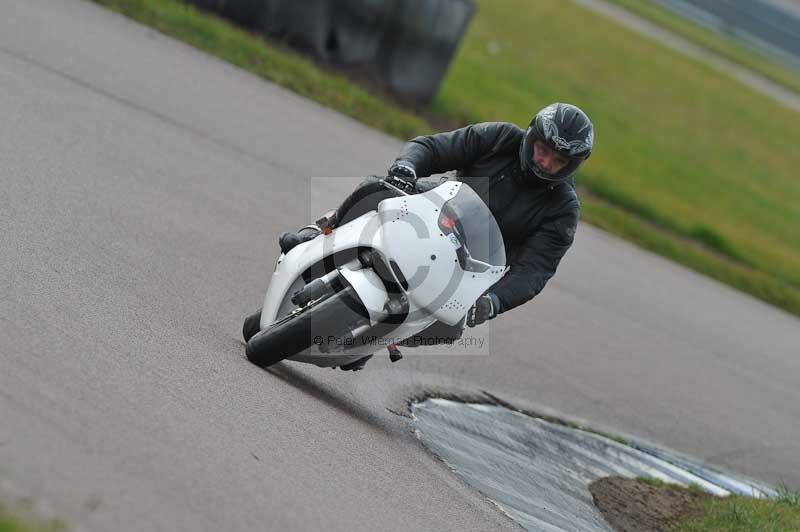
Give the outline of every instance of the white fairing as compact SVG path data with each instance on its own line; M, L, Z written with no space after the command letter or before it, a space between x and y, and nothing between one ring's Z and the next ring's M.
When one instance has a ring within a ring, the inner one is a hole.
M457 245L438 228L438 221L442 206L448 200L455 196L462 184L458 182L448 182L426 193L384 200L379 206L378 212L382 222L381 254L395 261L408 283L408 298L420 310L449 325L454 325L459 322L481 294L501 278L505 271L504 265L491 268L484 272L466 272L461 268L456 253Z
M288 253L280 256L270 282L263 306L260 325L262 330L286 312L278 313L289 305L287 312L294 308L289 300L294 292L306 285L300 276L308 268L324 257L348 249L362 247L374 247L374 242L379 236L379 221L376 212L370 212L351 222L338 228L329 235L321 235L310 241L297 246Z
M388 300L388 296L383 283L379 276L372 270L367 268L353 269L347 266L340 268L340 273L355 290L358 294L369 313L371 325L374 325L387 315L385 307Z
M293 249L279 258L264 301L260 325L262 330L295 308L290 300L293 293L305 285L301 274L324 257L333 255L355 257L354 249L370 248L378 252L387 265L394 263L394 276L403 287L409 308L405 321L387 335L383 341L340 349L335 347L325 354L313 346L289 359L328 367L342 365L382 349L387 345L415 335L437 320L452 325L459 323L478 297L502 277L507 269L504 264L496 265L485 264L485 271L464 271L456 251L460 246L458 239L441 231L438 223L443 204L455 196L463 185L459 182L448 182L426 193L387 199L380 203L377 212L370 212L336 229L330 235L322 235ZM371 268L364 268L356 257L334 262L342 277L353 287L368 311L371 325L375 325L387 315L385 307L389 297L383 282Z

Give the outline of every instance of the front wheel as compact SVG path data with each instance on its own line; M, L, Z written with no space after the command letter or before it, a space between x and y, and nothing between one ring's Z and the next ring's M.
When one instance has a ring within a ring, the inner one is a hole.
M251 337L247 343L246 352L248 360L261 367L269 366L304 351L313 345L328 341L331 336L338 337L354 322L368 315L364 307L352 287L348 287L343 290L317 302L313 302L278 321Z
M250 315L244 320L243 327L243 337L246 343L256 334L260 331L260 325L261 315L262 309L258 309L255 313Z

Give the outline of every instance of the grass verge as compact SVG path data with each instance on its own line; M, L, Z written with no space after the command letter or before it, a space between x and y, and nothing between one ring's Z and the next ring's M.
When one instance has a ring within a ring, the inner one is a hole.
M800 73L785 66L778 61L764 53L753 49L732 38L709 30L697 24L683 18L656 4L649 0L606 0L633 13L648 21L674 33L697 45L707 49L764 77L769 80L791 90L800 93Z
M795 532L800 530L800 506L797 493L793 493L790 498L759 499L739 496L731 496L723 498L712 498L705 502L701 511L696 515L677 524L673 530L684 532L755 532L759 531L780 532Z
M584 220L800 316L800 209L800 183L791 177L800 163L800 153L792 148L800 143L800 128L795 115L716 72L577 7L552 0L537 2L535 10L527 0L479 1L479 10L430 112L447 121L507 120L524 125L533 110L556 100L579 102L594 119L598 132L598 150L578 180L589 194L582 194ZM401 139L433 131L427 121L371 94L340 76L324 70L298 54L273 45L214 16L199 11L177 0L94 0L136 20ZM777 131L781 134L752 136L752 131ZM536 37L531 37L530 27L537 27ZM547 25L536 25L539 19L549 20Z
M12 512L0 502L0 532L63 532L67 530L66 524L58 520L42 521L28 515L28 511Z
M666 482L660 479L653 477L649 477L646 476L642 477L638 477L637 480L645 484L658 488L669 486L676 486L676 484ZM693 492L702 491L702 488L698 484L693 482L694 483L690 483L686 489Z
M800 529L800 494L786 489L776 497L767 499L738 496L718 497L705 492L697 486L684 487L647 477L634 479L618 477L604 477L596 480L590 484L589 488L596 506L607 522L615 529L636 532L667 531L682 532L794 532Z

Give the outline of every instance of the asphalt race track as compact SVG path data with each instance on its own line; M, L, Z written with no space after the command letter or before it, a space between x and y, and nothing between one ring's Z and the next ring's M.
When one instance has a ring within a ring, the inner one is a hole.
M286 362L267 372L246 362L240 337L241 320L259 306L277 254L276 234L314 219L311 205L321 195L334 204L356 180L323 179L311 198L311 176L358 176L384 170L400 146L399 142L85 1L14 0L4 3L0 24L0 442L0 492L33 497L80 530L460 530L512 529L517 526L423 449L406 414L406 400L428 392L491 393L520 406L559 413L606 430L634 435L762 480L800 486L800 320L584 225L557 277L536 301L472 333L490 334L491 348L484 356L423 356L420 349L394 365L380 355L357 375Z

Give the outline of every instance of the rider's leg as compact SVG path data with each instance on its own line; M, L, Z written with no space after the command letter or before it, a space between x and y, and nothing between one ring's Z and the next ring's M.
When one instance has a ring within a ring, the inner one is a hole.
M382 180L376 176L369 176L362 182L358 186L352 193L345 198L336 211L335 218L333 224L334 227L345 224L354 219L359 217L368 212L375 210L377 206L382 200L396 196L395 192L384 185Z
M395 196L395 192L383 185L381 179L375 176L370 176L357 187L342 203L332 216L324 217L315 224L310 224L295 232L283 232L278 239L281 250L284 254L301 243L312 239L319 235L323 226L333 228L348 222L362 215L375 209L380 201Z
M377 208L378 203L385 199L395 197L399 194L383 185L383 179L376 176L369 176L344 200L336 211L335 218L332 227L341 225ZM416 193L422 193L426 192L439 185L442 181L433 181L425 179L421 179L416 182Z

